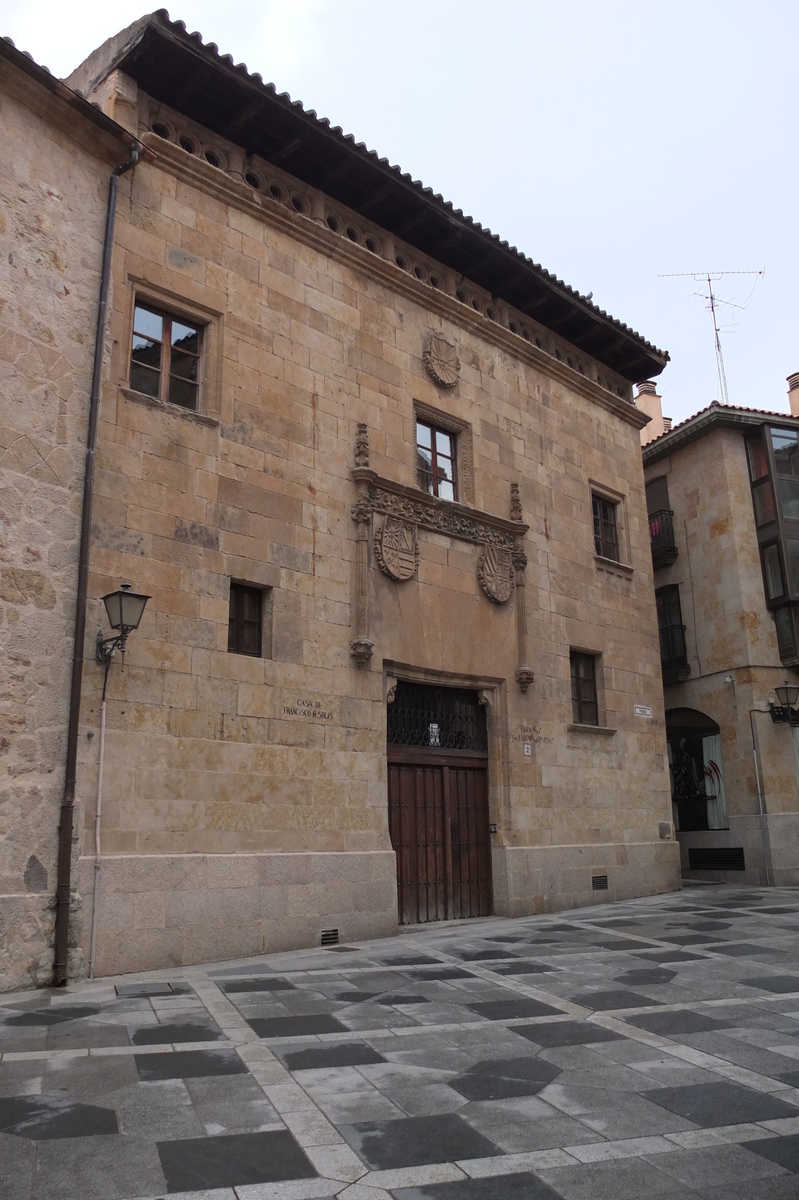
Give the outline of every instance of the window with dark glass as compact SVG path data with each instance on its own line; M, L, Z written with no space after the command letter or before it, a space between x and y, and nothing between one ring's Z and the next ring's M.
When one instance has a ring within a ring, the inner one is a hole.
M775 542L761 548L762 565L766 592L768 600L777 600L785 594L785 587L778 546ZM799 564L795 562L791 564L793 573ZM799 550L799 543L792 539L795 546Z
M617 513L619 505L596 494L592 494L592 506L595 553L599 556L619 562L619 547Z
M596 656L588 653L572 651L570 656L573 723L599 726L596 678Z
M417 478L418 486L427 493L448 500L455 500L457 496L457 487L455 449L456 435L425 421L416 420L416 444Z
M263 599L262 589L238 583L231 582L230 588L228 652L262 657Z
M796 429L764 426L758 434L747 439L746 447L766 602L773 615L780 657L788 664L794 665L799 657L799 433Z
M130 369L130 385L132 389L160 400L194 410L198 409L202 330L198 326L174 315L140 304L135 304Z
M682 621L679 585L669 585L655 590L659 633L661 661L664 683L681 681L691 673L687 657L685 626Z

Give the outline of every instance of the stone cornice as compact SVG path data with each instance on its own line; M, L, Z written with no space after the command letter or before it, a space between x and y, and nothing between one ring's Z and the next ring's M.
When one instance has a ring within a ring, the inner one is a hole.
M616 396L503 326L468 307L455 298L420 281L394 264L329 229L326 224L287 208L277 201L152 133L144 133L141 141L156 154L155 166L259 220L264 221L321 253L376 281L499 348L511 356L528 364L638 429L647 424L650 419L629 401Z
M372 511L399 518L422 528L476 544L487 544L512 549L530 528L526 523L497 516L457 502L443 500L414 488L383 477L366 467L355 467L351 473L354 480L366 484L369 504Z

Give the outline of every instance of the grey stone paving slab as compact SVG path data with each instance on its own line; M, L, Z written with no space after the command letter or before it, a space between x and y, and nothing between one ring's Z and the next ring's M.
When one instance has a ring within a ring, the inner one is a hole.
M135 1045L153 1045L224 1040L224 1035L216 1023L210 1020L198 1021L174 1023L168 1022L139 1027L131 1031L130 1040Z
M552 1006L531 998L518 998L505 1000L484 1002L467 1006L472 1012L489 1020L499 1020L550 1015L556 1015L561 1011Z
M771 1138L754 1142L744 1143L745 1147L756 1154L763 1157L793 1173L799 1175L799 1133L782 1137Z
M383 1170L435 1163L492 1156L500 1153L497 1146L462 1120L460 1116L451 1113L437 1116L426 1116L384 1121L371 1121L339 1126L341 1133L359 1156L374 1170Z
M622 1040L623 1035L589 1022L565 1020L563 1021L543 1022L533 1025L508 1027L516 1034L543 1047L566 1046Z
M703 1127L709 1127L739 1124L799 1116L799 1108L769 1094L726 1081L714 1083L661 1089L645 1093L645 1098L662 1107Z
M728 1028L730 1024L729 1020L720 1019L702 1012L687 1010L661 1012L626 1017L626 1022L637 1027L666 1036L697 1033Z
M667 1154L648 1157L648 1161L684 1185L700 1190L709 1187L717 1187L724 1184L736 1184L748 1180L760 1180L782 1174L780 1166L751 1151L744 1145L731 1144L722 1146L710 1146L699 1149L676 1150ZM752 1148L760 1143L751 1143Z
M393 1189L390 1194L397 1200L558 1200L561 1194L552 1190L541 1178L529 1172L481 1179L472 1179L408 1188Z
M247 1068L234 1050L225 1048L216 1050L199 1050L168 1053L134 1055L135 1064L140 1079L144 1081L241 1074L247 1074Z
M618 1161L588 1163L573 1167L565 1167L542 1171L541 1176L566 1200L642 1200L650 1196L665 1196L675 1191L675 1180L652 1163L638 1158L631 1158Z
M284 979L277 977L272 978L236 980L224 983L220 985L226 995L254 993L267 993L281 991L291 991L296 990L296 985Z
M107 1108L76 1102L51 1096L26 1097L0 1098L0 1131L33 1141L114 1135L119 1132L116 1112Z
M534 1096L561 1074L561 1068L537 1057L505 1060L493 1060L478 1062L465 1073L449 1081L449 1086L470 1101L494 1100L526 1096Z
M317 1046L300 1049L285 1048L276 1048L275 1052L290 1071L297 1071L384 1063L386 1059L371 1046L362 1042L351 1042L327 1046Z
M790 993L799 992L799 976L769 975L765 976L747 977L740 981L747 986L775 993Z
M317 1172L290 1132L283 1130L161 1142L157 1144L162 1170L170 1192L191 1191L315 1177Z
M570 997L573 1002L594 1011L600 1011L619 1010L662 1005L662 1001L631 991L621 989L579 993Z
M348 1031L348 1026L342 1023L334 1017L326 1014L316 1015L260 1019L256 1018L249 1019L248 1023L256 1034L262 1038L270 1038L300 1036Z

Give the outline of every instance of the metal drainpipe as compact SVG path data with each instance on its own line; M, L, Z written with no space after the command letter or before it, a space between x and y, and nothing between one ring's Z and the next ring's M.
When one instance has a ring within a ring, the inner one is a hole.
M754 718L754 713L769 714L770 710L751 709L749 713L752 741L753 755L755 770L759 809L759 820L761 836L762 849L767 886L772 886L770 859L770 846L767 842L765 804L759 768Z
M86 449L74 631L74 637L64 791L60 812L55 923L55 953L53 987L65 986L67 982L73 827L83 660L88 586L88 567L99 415L99 405L106 327L118 183L120 177L136 166L142 150L137 147L132 150L130 158L113 171L110 178L102 262Z

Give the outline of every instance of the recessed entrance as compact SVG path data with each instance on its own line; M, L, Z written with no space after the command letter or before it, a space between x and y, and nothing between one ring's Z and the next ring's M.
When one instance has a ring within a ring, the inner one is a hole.
M492 913L491 859L488 812L486 716L475 691L431 686L398 681L394 702L388 706L388 792L390 837L397 856L398 907L400 924L416 924L448 919L486 916Z

